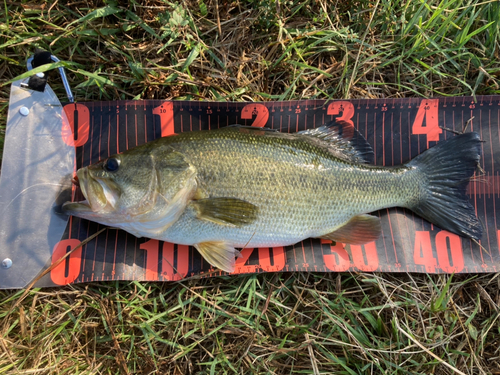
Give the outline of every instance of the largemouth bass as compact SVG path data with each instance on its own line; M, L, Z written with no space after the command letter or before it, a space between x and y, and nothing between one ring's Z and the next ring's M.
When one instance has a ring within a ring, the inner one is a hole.
M86 200L81 202L66 202L62 209L69 214L122 229L138 237L147 237L184 245L193 245L210 264L232 273L239 248L286 246L310 237L328 239L344 243L361 244L376 240L381 234L380 219L367 213L390 207L405 207L438 226L459 235L475 239L481 238L482 228L465 193L467 185L480 160L480 137L473 132L455 136L434 146L406 164L394 167L383 167L367 164L373 153L365 139L350 124L335 122L318 128L291 134L249 127L233 126L217 130L190 132L158 139L76 171L78 183Z

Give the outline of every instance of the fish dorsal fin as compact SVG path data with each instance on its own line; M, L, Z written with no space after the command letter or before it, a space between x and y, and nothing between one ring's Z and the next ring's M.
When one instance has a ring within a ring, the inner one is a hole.
M250 224L256 220L258 211L257 206L240 199L220 197L222 198L214 198L200 199L192 202L191 204L195 209L199 219L211 221L217 224L223 225L227 225L235 227L240 227L244 225Z
M343 121L334 121L314 129L309 129L295 133L295 134L309 137L312 142L317 146L328 149L333 155L348 161L359 163L373 163L373 151L370 145L362 135L355 129L353 125Z
M209 242L204 242L194 245L195 247L206 261L207 261L213 266L230 273L234 271L235 263L235 258L241 256L240 252L234 248L231 244L223 241L207 241Z
M343 243L347 243L355 245L363 244L374 241L381 235L381 226L380 219L374 216L366 214L362 214L354 217L341 227L332 232L331 232L319 237L321 238Z

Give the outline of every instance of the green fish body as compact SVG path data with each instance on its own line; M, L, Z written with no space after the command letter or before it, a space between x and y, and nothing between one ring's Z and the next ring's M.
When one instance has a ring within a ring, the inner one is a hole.
M469 133L454 137L428 150L407 164L395 167L379 167L365 163L371 157L371 148L353 127L344 123L333 123L326 126L293 134L236 126L210 131L191 132L159 139L78 171L78 178L87 202L65 204L64 209L71 214L124 229L132 234L185 245L194 245L211 264L228 272L233 270L237 247L269 247L291 245L309 237L324 238L347 243L360 244L376 240L381 231L379 218L366 214L387 207L407 207L440 227L467 237L480 238L482 229L465 194L465 188L479 161L480 141L477 133Z

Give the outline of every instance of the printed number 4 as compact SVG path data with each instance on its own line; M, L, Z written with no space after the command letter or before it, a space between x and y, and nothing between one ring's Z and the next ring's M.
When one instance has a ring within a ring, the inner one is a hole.
M439 99L426 99L421 101L417 114L412 127L412 134L427 134L427 146L430 141L439 141L439 135L443 132L439 125L438 111ZM424 118L425 120L425 127L424 124Z

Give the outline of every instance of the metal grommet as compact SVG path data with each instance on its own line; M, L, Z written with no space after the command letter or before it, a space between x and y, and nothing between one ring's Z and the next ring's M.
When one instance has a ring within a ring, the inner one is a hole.
M9 258L5 258L2 262L1 264L2 268L7 269L9 269L12 265L13 263L11 259Z

